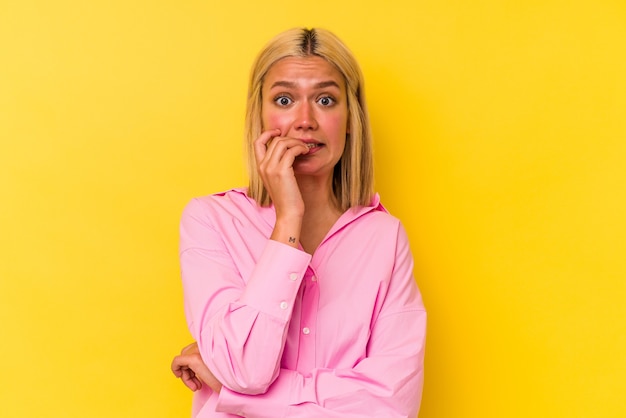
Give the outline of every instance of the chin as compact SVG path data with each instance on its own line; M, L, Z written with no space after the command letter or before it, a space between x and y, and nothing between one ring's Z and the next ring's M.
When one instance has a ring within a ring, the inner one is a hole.
M319 167L309 166L305 164L299 165L294 164L294 174L297 176L317 176L332 175L332 170L323 169Z

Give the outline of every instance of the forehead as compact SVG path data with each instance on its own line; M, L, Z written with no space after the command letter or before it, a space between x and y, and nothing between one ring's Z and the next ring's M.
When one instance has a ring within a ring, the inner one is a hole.
M288 57L281 59L272 65L265 76L263 88L271 88L274 83L284 81L302 85L315 84L328 81L335 81L343 91L345 83L342 75L336 67L323 58L316 56L309 56L307 57Z

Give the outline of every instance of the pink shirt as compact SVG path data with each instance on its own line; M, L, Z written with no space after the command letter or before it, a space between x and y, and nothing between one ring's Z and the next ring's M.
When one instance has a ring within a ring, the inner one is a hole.
M399 221L387 213L376 197L372 205L345 211L312 255L269 239L275 223L274 207L260 207L246 195L245 188L191 200L182 216L180 253L187 320L193 337L197 340L203 360L224 386L218 395L206 387L194 394L193 417L248 417L269 418L292 417L416 417L422 394L426 313L412 273L413 263L405 231Z

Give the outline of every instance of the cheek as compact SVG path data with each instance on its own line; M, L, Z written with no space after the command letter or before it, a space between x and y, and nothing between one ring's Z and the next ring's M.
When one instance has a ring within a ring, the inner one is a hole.
M285 128L289 127L290 122L288 117L284 114L275 113L271 112L263 112L263 130L277 129L281 129L283 132Z
M327 119L327 127L337 134L341 135L345 134L348 130L348 123L346 115L334 115Z

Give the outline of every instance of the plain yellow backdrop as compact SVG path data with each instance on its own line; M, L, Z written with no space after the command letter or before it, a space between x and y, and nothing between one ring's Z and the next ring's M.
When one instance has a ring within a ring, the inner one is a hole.
M363 66L375 138L376 184L386 206L404 222L410 236L418 280L429 311L426 380L421 418L485 418L518 417L623 418L626 414L626 6L622 0L438 1L258 2L242 1L2 0L0 8L0 417L188 417L191 395L169 374L169 360L190 338L184 321L177 255L178 220L189 198L246 184L241 139L248 69L255 54L272 35L294 26L320 26L333 30L350 46Z

